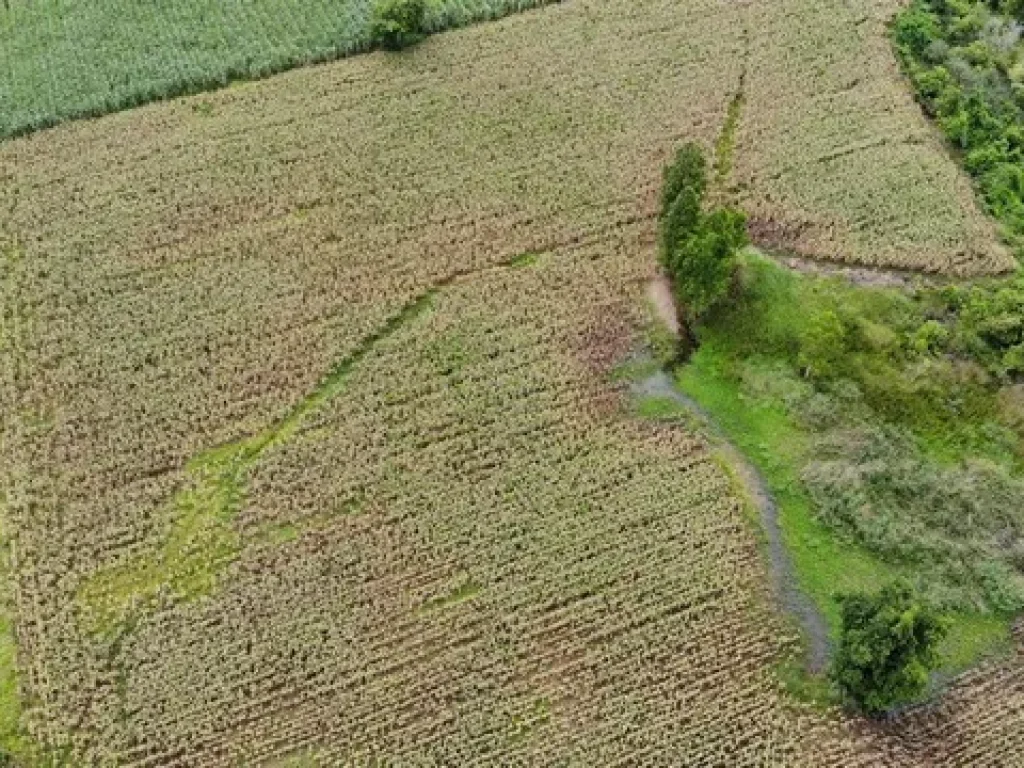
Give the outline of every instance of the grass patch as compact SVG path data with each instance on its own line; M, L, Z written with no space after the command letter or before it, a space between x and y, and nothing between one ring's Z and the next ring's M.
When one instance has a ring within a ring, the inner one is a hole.
M715 164L714 169L716 190L721 191L732 170L736 136L742 111L744 100L743 82L745 78L741 78L740 86L729 105L724 126L715 144Z
M810 675L801 661L797 659L788 659L776 666L775 672L785 691L793 698L818 710L827 710L839 705L841 701L840 696L827 677L823 675Z
M383 339L430 308L436 289L431 289L409 303L375 333L365 338L353 353L338 363L313 392L298 403L284 418L257 435L208 450L187 463L187 484L170 500L168 515L171 521L168 532L153 549L126 561L101 569L83 582L77 594L83 626L92 633L109 636L132 628L138 619L158 608L162 602L192 601L213 592L223 570L238 557L244 542L233 524L244 503L245 484L249 472L268 447L289 440L298 432L305 417L342 392L353 368ZM260 541L285 543L299 536L299 528L288 525L267 527L258 534ZM356 511L348 500L339 510L340 515Z
M684 406L667 397L650 396L639 398L636 403L636 412L639 417L661 421L665 420L669 421L686 420L690 419L690 413Z
M913 523L909 530L877 538L864 521L823 513L817 475L823 446L852 430L894 429L911 437L895 444L909 453L898 458L921 473L922 493L932 493L926 483L945 481L948 462L955 462L954 471L981 458L997 467L971 477L984 488L985 479L1014 493L1018 480L1013 441L1000 431L991 406L1006 383L992 379L968 393L944 391L941 372L922 403L914 403L914 372L922 363L940 368L962 364L950 354L908 352L935 299L927 291L909 296L881 289L868 289L792 274L755 255L748 255L743 268L742 299L714 314L700 332L701 346L688 363L677 369L677 385L710 414L723 433L759 469L779 505L780 525L802 589L816 602L836 637L840 620L836 593L875 590L895 578L948 580L978 578L960 593L944 586L930 593L948 598L942 605L954 624L941 650L943 672L957 672L1006 646L1010 615L996 599L1015 584L1014 551L976 550L993 563L1007 563L1007 569L991 572L1008 580L994 590L965 563L941 561L948 552L957 552L952 520L906 520L921 511L908 498L903 505L893 505L900 496L889 488L874 489L871 478L852 487L836 483L828 488L850 496L849 508L860 514L859 500L897 525ZM840 328L858 327L874 341L842 339L815 347L814 317L834 309L843 311ZM907 401L892 410L873 407L888 385ZM861 468L839 440L835 462L843 468ZM963 536L984 538L992 521L978 518ZM941 541L919 553L914 535ZM1012 511L997 524L1017 531ZM942 413L949 403L959 409L959 419ZM848 403L838 398L847 390L859 393ZM899 558L900 546L916 556ZM817 374L812 367L828 368L828 375Z
M537 264L542 255L540 252L529 252L529 251L517 255L507 262L507 266L515 268L523 268L533 266Z
M751 402L727 374L728 359L725 347L708 339L688 364L679 369L677 379L680 388L709 412L728 440L739 448L763 476L778 504L784 539L799 575L801 588L813 598L826 618L834 636L839 631L839 608L833 597L834 592L876 588L899 573L859 547L837 540L834 534L814 518L810 501L799 480L798 469L808 452L808 436L793 423L782 408L770 402Z
M481 591L482 587L471 578L467 578L465 582L447 594L427 601L419 609L419 614L428 614L463 603L476 597Z

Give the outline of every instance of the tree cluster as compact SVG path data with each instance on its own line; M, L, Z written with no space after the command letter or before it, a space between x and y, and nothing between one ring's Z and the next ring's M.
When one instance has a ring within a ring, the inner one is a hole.
M660 221L660 262L671 280L682 318L690 330L698 320L728 295L736 271L738 251L748 243L744 213L733 209L722 208L707 212L702 209L707 185L707 167L703 154L697 145L690 143L679 149L672 163L665 169L662 189Z

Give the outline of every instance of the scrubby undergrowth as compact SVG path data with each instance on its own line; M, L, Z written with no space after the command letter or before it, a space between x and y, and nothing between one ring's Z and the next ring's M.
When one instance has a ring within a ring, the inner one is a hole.
M1024 5L1017 0L916 0L894 20L892 31L897 50L925 110L934 117L950 141L962 153L966 169L974 177L987 208L1003 223L1007 235L1018 249L1024 244L1024 44L1022 40Z
M950 634L939 651L944 669L959 670L1006 641L1008 623L1024 606L1024 385L1015 361L1024 328L1024 277L959 286L919 287L910 292L853 285L838 278L811 277L788 271L754 252L744 253L732 296L707 314L696 331L701 348L679 372L679 384L705 407L765 475L780 504L782 525L804 588L818 601L836 632L840 616L836 593L876 589L894 578L911 579L929 605L953 617Z
M780 403L797 429L809 439L805 455L800 457L799 476L821 521L887 560L913 566L920 587L935 603L952 610L1012 613L1024 607L1024 428L1021 371L1015 362L1024 328L1024 278L1002 284L977 284L967 287L921 288L909 296L895 290L852 286L837 279L813 279L790 273L761 258L750 255L741 270L740 297L710 314L699 335L713 342L747 399Z

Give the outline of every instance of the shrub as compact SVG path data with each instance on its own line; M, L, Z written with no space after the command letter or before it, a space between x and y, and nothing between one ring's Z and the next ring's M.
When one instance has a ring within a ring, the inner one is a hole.
M845 696L869 715L878 715L898 705L912 701L921 695L927 686L929 673L938 661L936 649L948 629L946 622L918 599L908 584L899 583L886 586L877 595L857 594L841 596L841 640L832 668L832 678Z
M948 329L936 320L927 320L917 328L913 335L911 343L914 351L920 354L936 354L945 349L950 335Z
M425 36L426 0L381 0L374 6L370 27L370 37L373 44L389 50L399 50L417 42Z
M1002 13L1015 18L1024 24L1024 0L1003 0L1000 4Z
M686 240L697 228L701 218L701 196L692 187L683 189L668 205L667 210L662 217L660 226L661 254L661 261L671 275L673 270L671 265L675 258L674 253L680 243Z
M847 341L846 328L837 314L831 309L823 309L808 317L808 321L800 331L800 350L798 354L798 362L805 375L820 378L827 378L836 375L846 353Z
M894 34L897 44L915 56L921 56L932 42L941 37L939 24L934 15L920 8L916 7L899 16L894 26Z

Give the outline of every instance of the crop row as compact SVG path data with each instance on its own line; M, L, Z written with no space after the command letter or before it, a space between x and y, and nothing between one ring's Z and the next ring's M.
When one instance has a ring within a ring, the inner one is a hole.
M689 749L713 762L733 750L749 764L799 762L813 744L824 765L852 764L865 747L859 736L818 717L793 717L769 682L768 667L789 644L760 600L764 570L722 475L680 429L636 426L602 376L631 346L642 280L653 270L654 193L661 166L681 136L711 145L741 78L744 30L780 21L766 4L603 0L566 4L451 35L399 57L363 57L15 140L0 146L0 231L22 245L25 308L33 320L24 343L25 385L8 409L28 421L0 459L18 458L20 486L4 522L16 535L17 640L30 731L53 748L68 745L81 764L218 765L276 757L311 745L337 763L389 754L427 762L494 762L592 755L597 763ZM310 408L293 435L261 453L224 518L183 514L173 500L193 486L196 460L221 445L261 435L302 405L332 371L416 297L456 276L427 312L372 346L337 394ZM896 265L917 257L903 235L918 213L878 194L871 225ZM93 633L81 595L92 579L109 586L114 605L147 601L110 635ZM752 176L744 194L793 219L786 165ZM959 198L945 208L950 241L933 249L940 262L973 240L977 212ZM846 181L817 173L816 196L801 201L828 220L847 205ZM741 173L744 129L769 107L749 66L735 169ZM802 121L793 139L843 148L833 124ZM168 552L174 562L123 581L101 576ZM863 262L875 258L850 227L836 229L835 246ZM789 61L774 76L802 81L824 63ZM802 15L818 31L834 18L785 2L777 13ZM525 252L541 253L535 266L489 269ZM919 150L944 173L953 164L926 143ZM914 122L912 106L895 104L887 119ZM879 172L878 155L860 153L866 179ZM181 567L216 583L194 587Z
M118 758L129 765L255 764L311 747L326 765L371 760L473 764L638 760L685 751L697 761L756 765L805 760L815 736L826 740L837 764L855 764L870 748L827 724L794 721L766 670L792 643L791 635L771 617L759 555L726 479L697 442L679 427L636 422L620 393L608 392L582 354L596 326L635 327L632 301L643 289L643 241L633 227L597 243L540 254L535 266L485 270L439 291L430 309L382 340L355 368L343 391L308 415L296 435L268 450L253 470L239 529L249 543L212 600L168 606L125 635L109 663L120 688L90 720L103 737L84 752L94 761ZM268 543L254 533L272 524L295 526L296 537ZM633 343L629 334L614 343L623 351ZM313 516L330 522L304 527Z
M255 2L209 2L205 0L143 5L125 0L104 0L86 5L68 0L42 4L26 0L5 0L0 12L0 138L44 128L68 119L99 115L182 94L225 86L236 80L263 77L289 68L345 56L369 49L369 18L373 3L369 0L259 0ZM432 6L425 25L432 33L542 5L545 0L447 0Z
M804 0L789 0L769 6L751 3L745 15L749 38L742 113L736 138L733 185L736 197L750 218L752 236L758 244L815 258L958 275L1013 271L1016 263L1008 250L995 243L995 226L981 214L969 179L946 154L942 140L926 122L903 79L886 34L886 22L899 3L884 2L870 5ZM772 179L770 191L764 188L764 179Z

